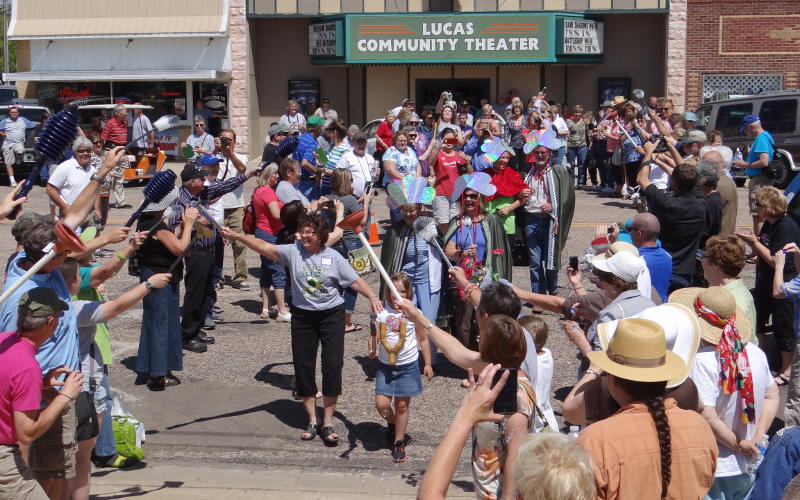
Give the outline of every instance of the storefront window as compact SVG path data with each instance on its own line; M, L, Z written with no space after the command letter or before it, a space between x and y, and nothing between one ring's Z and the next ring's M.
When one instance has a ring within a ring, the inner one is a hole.
M228 109L228 91L227 84L210 82L193 82L193 105L195 109L195 114L201 113L207 122L207 129L209 133L216 136L222 129L227 127ZM201 109L206 110L201 112Z
M168 114L174 114L186 119L186 82L182 81L172 82L150 81L152 82L115 82L113 86L114 101L130 104L137 102L147 105L151 105L154 109L146 113L152 120Z
M111 86L110 82L40 82L37 87L37 97L41 106L49 108L52 112L56 113L62 110L65 104L76 101L81 104L98 104L111 102Z

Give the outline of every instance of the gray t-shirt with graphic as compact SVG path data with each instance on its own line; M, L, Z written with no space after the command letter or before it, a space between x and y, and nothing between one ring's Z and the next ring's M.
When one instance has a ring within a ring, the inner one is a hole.
M353 284L359 277L348 261L341 256L338 252L326 246L321 252L313 254L305 249L300 242L294 244L278 245L278 259L280 263L288 267L292 290L292 305L301 309L320 311L334 308L344 303L342 290Z

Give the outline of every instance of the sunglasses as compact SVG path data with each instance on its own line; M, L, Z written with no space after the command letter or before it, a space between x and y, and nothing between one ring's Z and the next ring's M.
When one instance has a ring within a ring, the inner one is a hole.
M198 123L193 125L196 127L203 127L206 125Z
M94 145L102 145L103 143L103 141L95 141L91 143Z
M411 135L410 133L409 138L415 139L414 138L418 137L417 136L416 134Z
M471 193L473 194L464 194L464 198L467 199L477 200L478 199L480 195L476 193Z
M669 107L660 107L662 108L657 108L661 111L670 111L673 109Z
M82 149L75 150L76 153L91 153L91 149L86 149L82 148Z
M410 121L409 124L412 125L417 125L421 122L417 121Z

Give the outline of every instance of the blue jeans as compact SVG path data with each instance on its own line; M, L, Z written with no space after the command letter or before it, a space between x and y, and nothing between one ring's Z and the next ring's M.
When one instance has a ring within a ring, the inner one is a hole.
M261 263L259 283L261 288L267 289L271 286L277 289L285 289L286 281L285 266L262 255L260 258ZM258 228L256 228L255 236L264 241L273 244L277 244L277 238L276 236Z
M302 194L310 201L313 201L319 198L319 195L316 182L312 179L301 179L297 187Z
M347 253L363 247L361 240L347 240L343 238L340 244L336 243L335 247L344 258L348 259ZM354 312L356 303L358 297L358 293L350 287L344 288L343 294L345 310L345 313L351 314Z
M566 152L566 148L567 147L564 146L553 152L551 152L550 165L561 165Z
M113 431L111 416L111 412L113 401L110 390L108 380L108 376L104 369L104 374L101 380L101 384L105 389L107 397L106 398L107 409L103 416L103 420L101 424L95 446L95 454L104 457L112 456L117 454L115 437Z
M179 283L175 282L160 289L152 289L144 298L142 302L143 309L138 352L134 368L137 373L146 374L154 377L167 375L168 372L182 370L182 353L181 320L179 306ZM144 281L155 273L147 268L142 268L140 276L140 283Z
M756 470L754 486L752 491L751 500L767 500L782 498L785 487L800 471L800 463L796 458L800 452L800 427L795 426L782 429L770 439L770 443L767 449L762 462Z
M584 186L586 183L586 160L588 148L587 146L582 146L580 147L568 147L567 152L568 171L572 174L573 165L577 158L578 178L578 186Z
M715 477L713 482L711 488L706 495L705 500L747 500L750 496L753 486L753 479L748 473L743 473L738 475L725 477Z
M530 274L531 288L533 292L544 294L550 291L554 294L556 286L553 278L555 273L547 273L541 262L546 255L548 242L550 236L549 231L550 221L550 217L537 217L531 214L526 214L525 219L524 233L530 256L529 268Z

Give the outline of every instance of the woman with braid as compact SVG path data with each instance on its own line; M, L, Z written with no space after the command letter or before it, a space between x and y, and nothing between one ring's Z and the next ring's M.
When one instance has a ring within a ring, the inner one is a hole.
M684 361L676 354L666 349L665 335L660 324L645 319L632 318L621 320L607 350L590 352L588 356L592 364L590 372L607 372L609 392L622 408L613 416L590 425L581 432L578 441L591 455L597 499L702 499L712 485L718 449L711 429L699 412L679 409L673 399L664 397L666 382L685 370Z

